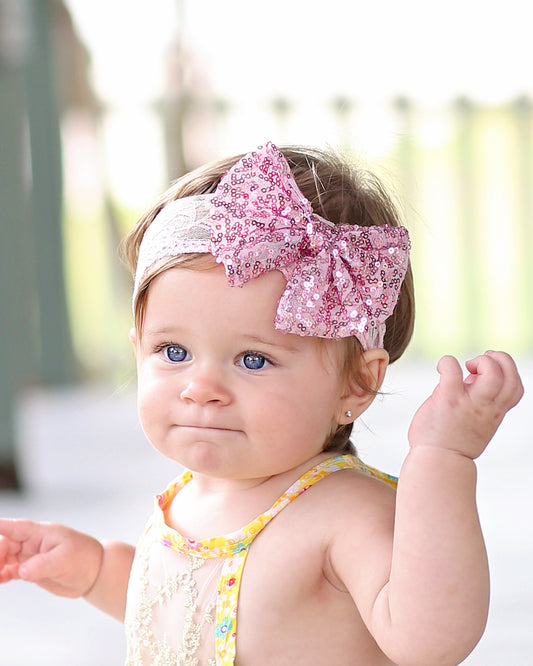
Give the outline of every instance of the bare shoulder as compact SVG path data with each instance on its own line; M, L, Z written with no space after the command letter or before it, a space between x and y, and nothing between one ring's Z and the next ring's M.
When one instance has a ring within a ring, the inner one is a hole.
M320 525L325 548L324 573L327 579L338 588L349 590L352 594L362 586L377 585L389 575L392 555L396 493L389 485L358 470L347 469L332 474L316 485L313 493L309 493L309 514L313 516L314 525Z
M335 513L340 523L349 523L354 520L360 520L370 511L374 510L378 513L384 511L388 514L395 507L396 492L390 485L361 470L348 468L336 472L328 476L315 485L311 496L315 502L319 502L329 508L333 506L336 510Z
M386 664L390 663L377 646L362 618L358 605L353 603L352 585L332 567L330 554L344 533L350 532L358 550L362 553L369 538L366 526L373 504L380 504L382 513L393 517L395 492L384 483L347 468L328 475L299 495L276 516L257 537L248 555L240 593L239 642L238 652L243 663L293 664L316 663L316 654L323 656L321 663L344 664ZM368 567L361 557L354 556L351 567L364 573Z
M356 469L343 469L329 475L317 483L294 502L294 509L299 513L299 518L320 529L323 541L328 548L333 548L336 543L345 543L351 550L359 548L368 550L368 538L382 533L384 539L392 539L396 496L395 490L384 482Z

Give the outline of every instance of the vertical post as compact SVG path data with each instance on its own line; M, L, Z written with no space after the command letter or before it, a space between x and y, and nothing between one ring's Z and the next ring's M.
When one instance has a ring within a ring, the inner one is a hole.
M25 147L26 129L24 83L24 70L26 59L25 6L8 0L0 0L0 246L0 488L12 488L18 485L15 462L14 400L22 382L37 366L36 340L33 316L35 305L32 270L33 240L28 221L27 198L28 181L27 154Z
M292 104L288 98L281 96L277 96L271 100L269 105L280 129L280 135L286 134L285 130L286 128L288 119L292 111Z
M351 118L354 107L354 103L349 97L340 95L331 100L331 108L339 127L339 142L344 151L348 151L351 146L350 134L351 126Z
M191 101L186 85L186 78L184 74L184 60L185 56L183 45L185 30L185 14L182 0L176 0L177 6L177 32L175 45L169 56L168 66L170 74L167 89L161 106L165 143L168 180L174 180L181 176L189 170L185 154L184 139L184 129L185 121L190 109Z
M62 169L58 103L56 98L51 39L54 7L56 3L49 0L31 0L31 50L27 68L27 109L29 125L32 183L30 217L35 247L36 288L39 306L38 312L40 380L44 383L50 384L67 382L72 377L74 363L66 301L63 268L62 213Z
M523 297L520 301L526 311L523 318L524 328L527 332L525 343L530 351L533 347L533 329L531 325L533 318L533 299L531 295L531 286L533 282L533 262L531 258L531 251L533 247L533 127L533 102L525 96L518 99L515 104L515 114L517 125L518 151L518 194L520 217L520 241L521 251L519 275L520 283L519 290Z
M399 118L399 134L394 161L396 168L396 180L399 190L398 194L400 198L407 225L412 233L415 229L415 225L410 226L410 218L417 207L417 168L420 157L418 153L415 124L416 118L416 109L412 101L404 96L399 96L392 100L392 107ZM424 341L430 339L428 332L429 318L424 316L420 317L416 316L415 334L409 349L423 352ZM417 281L417 265L424 266L416 249L418 244L414 243L411 258L413 266L415 293L415 312L418 307L419 299L423 294L425 286L425 280ZM420 301L424 301L423 296Z
M409 206L413 206L416 199L416 179L415 175L416 167L416 155L414 123L413 117L414 113L412 102L405 97L397 97L393 102L393 106L400 119L400 137L397 151L399 166L398 180L400 184L402 201L406 202Z
M479 245L478 218L476 207L477 185L475 174L475 159L476 151L474 139L475 117L474 104L464 97L456 101L457 133L458 193L460 205L459 215L460 233L457 237L457 261L462 274L463 293L461 318L464 323L463 329L466 333L465 346L469 351L477 346L476 332L482 325L482 306L483 296L481 286L481 269L480 256L482 249Z
M18 393L27 383L52 383L68 381L72 374L73 360L64 290L61 227L61 167L58 112L55 104L50 33L54 3L49 0L0 0L0 356L0 488L17 487L14 411Z

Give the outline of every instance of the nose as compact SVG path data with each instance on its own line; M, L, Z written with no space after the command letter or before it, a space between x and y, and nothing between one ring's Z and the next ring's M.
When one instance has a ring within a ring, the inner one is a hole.
M193 373L188 380L180 395L182 400L196 403L200 405L225 405L229 403L231 399L230 393L221 376L217 376L214 370L205 369Z

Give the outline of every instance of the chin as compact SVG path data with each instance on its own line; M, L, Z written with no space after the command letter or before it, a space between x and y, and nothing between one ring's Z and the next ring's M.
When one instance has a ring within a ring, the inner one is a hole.
M220 446L208 441L196 441L195 443L184 446L180 446L178 451L175 447L168 447L163 450L159 449L162 454L186 468L194 472L224 477L224 465L221 456Z

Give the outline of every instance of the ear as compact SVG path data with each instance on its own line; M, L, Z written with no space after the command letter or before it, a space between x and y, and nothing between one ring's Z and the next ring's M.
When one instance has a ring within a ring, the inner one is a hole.
M354 377L349 383L345 391L341 397L336 414L336 419L338 424L343 425L350 423L357 419L370 405L374 401L375 394L369 393L358 384ZM385 376L389 361L389 356L386 350L381 349L374 349L364 352L361 361L361 371L368 387L377 392L381 386Z

